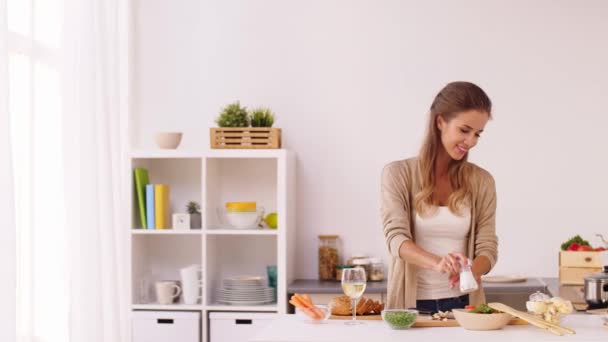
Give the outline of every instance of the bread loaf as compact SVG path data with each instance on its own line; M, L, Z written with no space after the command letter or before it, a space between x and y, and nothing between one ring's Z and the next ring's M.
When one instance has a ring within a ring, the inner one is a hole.
M331 311L332 315L336 315L343 316L352 315L352 300L347 296L343 295L341 296L335 297L330 301ZM357 305L356 314L361 315L380 314L384 307L384 304L365 297L361 297L358 301Z

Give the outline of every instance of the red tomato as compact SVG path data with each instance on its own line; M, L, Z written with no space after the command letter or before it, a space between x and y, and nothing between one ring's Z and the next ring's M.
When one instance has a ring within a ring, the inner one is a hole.
M577 251L579 249L580 245L578 243L574 242L575 243L571 243L568 247L567 250L570 251Z
M470 310L475 309L475 306L473 305L467 305L466 304L465 309Z
M607 249L603 247L598 247L593 250L595 251L600 251L598 252L604 251Z
M586 245L581 245L583 246L579 246L578 251L591 251L593 250L590 246Z

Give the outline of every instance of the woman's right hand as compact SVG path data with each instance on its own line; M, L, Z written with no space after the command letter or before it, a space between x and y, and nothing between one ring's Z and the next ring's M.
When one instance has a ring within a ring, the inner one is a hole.
M441 258L435 265L433 269L438 272L445 274L459 274L461 270L461 263L466 263L466 258L463 254L459 253L449 253Z

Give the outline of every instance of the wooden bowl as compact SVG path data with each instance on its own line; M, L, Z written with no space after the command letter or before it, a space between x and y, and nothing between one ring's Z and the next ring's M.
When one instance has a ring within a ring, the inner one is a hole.
M456 320L459 324L459 325L468 330L495 330L502 329L513 317L506 313L494 313L490 314L472 313L465 309L454 309L452 311Z

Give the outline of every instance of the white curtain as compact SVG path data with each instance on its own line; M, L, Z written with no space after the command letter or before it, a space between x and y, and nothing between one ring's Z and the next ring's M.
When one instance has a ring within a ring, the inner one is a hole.
M124 2L119 0L30 0L25 2L10 0L17 7L30 2L33 22L29 43L19 44L9 63L9 77L0 72L1 82L10 79L11 95L12 140L17 236L17 340L21 342L128 342L128 292L130 288L126 282L127 268L125 250L128 230L124 225L126 177L127 107L125 73ZM61 29L55 45L37 39L52 38L52 34L35 28L52 24L49 13L57 9L60 2L62 10L58 18ZM0 140L3 161L0 181L4 184L6 161L5 154L5 119L2 113ZM29 31L25 30L14 36L22 41ZM3 108L2 87L0 82L0 114ZM0 69L7 64L0 54ZM25 46L21 55L18 49ZM2 338L0 341L16 341Z
M5 0L0 0L0 159L0 216L3 222L1 231L0 246L0 267L3 275L0 281L0 315L0 341L16 341L16 302L15 298L16 292L16 234L14 218L12 163L10 136L10 121L9 114L8 71L7 22L6 18L7 8Z
M126 292L129 287L125 280L128 259L124 254L127 231L123 219L126 202L121 195L127 185L123 176L129 173L125 171L126 119L124 90L121 84L121 65L124 54L121 49L119 0L65 0L64 53L63 83L64 95L64 147L66 166L66 205L69 209L67 217L70 269L70 341L107 342L126 341L126 326L128 315Z

